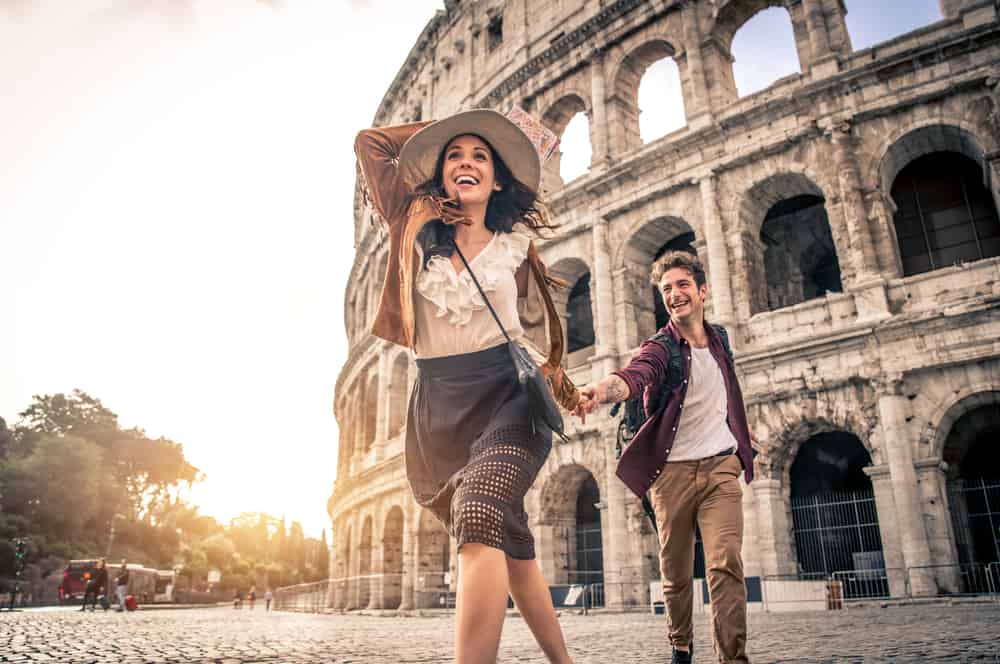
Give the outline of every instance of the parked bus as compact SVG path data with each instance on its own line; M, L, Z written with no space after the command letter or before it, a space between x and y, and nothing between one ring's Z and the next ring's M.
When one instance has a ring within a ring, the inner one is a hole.
M153 601L159 603L169 603L173 602L173 595L176 579L176 574L174 570L157 570Z
M63 574L63 580L58 589L60 604L82 602L88 581L92 578L97 566L98 559L80 559L68 561ZM158 571L135 563L128 563L129 579L126 593L134 596L140 604L156 601L158 578ZM120 572L120 563L108 563L107 567L109 587L104 590L113 605L117 600L115 593L115 580ZM169 596L172 596L172 584L171 580Z

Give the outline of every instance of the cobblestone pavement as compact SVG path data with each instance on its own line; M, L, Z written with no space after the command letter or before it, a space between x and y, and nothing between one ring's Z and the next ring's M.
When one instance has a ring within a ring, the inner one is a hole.
M99 662L308 662L361 663L448 662L454 617L388 617L353 615L315 615L213 608L170 611L145 610L134 614L89 613L61 610L0 613L0 661ZM1000 604L856 609L834 612L750 614L752 662L1000 662ZM669 661L663 617L646 614L600 614L587 616L565 613L560 616L575 662L603 664ZM522 619L511 616L506 623L499 661L504 664L545 661ZM696 662L712 662L709 625L703 615L696 618Z

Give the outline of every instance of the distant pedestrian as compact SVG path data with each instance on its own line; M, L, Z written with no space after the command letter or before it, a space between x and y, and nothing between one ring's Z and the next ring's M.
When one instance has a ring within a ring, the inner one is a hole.
M122 558L120 570L115 580L116 586L116 592L119 606L116 610L123 613L126 609L125 597L126 599L130 576L127 566L127 560Z
M252 586L248 594L249 608L251 610L253 610L255 606L256 593L255 586Z
M266 605L265 610L269 612L273 596L272 591L268 588L266 591L264 596Z
M86 585L81 611L85 611L87 606L88 598L92 600L91 611L95 611L96 607L98 596L108 592L108 576L106 566L106 560L101 558ZM107 611L106 599L103 605Z
M233 600L233 609L241 609L242 607L243 595L241 590L237 589L234 593Z

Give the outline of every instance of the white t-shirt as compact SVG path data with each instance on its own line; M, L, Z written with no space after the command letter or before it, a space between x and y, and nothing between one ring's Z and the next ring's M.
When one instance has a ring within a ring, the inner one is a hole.
M728 400L722 371L709 349L691 347L691 370L687 389L673 446L668 457L668 462L688 461L707 458L736 447L738 443L727 425Z

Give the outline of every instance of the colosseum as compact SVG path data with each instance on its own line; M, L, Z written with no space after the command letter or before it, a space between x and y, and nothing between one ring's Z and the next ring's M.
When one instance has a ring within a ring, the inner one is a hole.
M577 117L589 127L590 163L583 174L564 178L559 153L547 162L543 188L559 233L539 245L543 260L572 287L560 293L571 378L580 386L626 363L644 339L666 322L666 314L647 277L651 263L668 248L693 250L706 263L711 292L709 318L729 328L752 428L761 442L754 481L744 488L746 572L759 591L840 579L843 595L894 597L976 592L1000 581L1000 66L1000 27L995 0L941 0L941 20L862 50L853 50L843 0L447 0L419 35L378 108L374 126L439 117L467 108L526 108L560 136ZM439 524L410 498L402 456L406 406L416 367L409 353L369 334L386 264L387 238L358 195L354 212L356 253L344 301L350 356L337 378L334 408L340 427L338 467L328 509L333 529L328 604L337 609L409 609L443 605L456 585L456 550ZM638 502L615 476L617 420L604 414L569 424L570 442L557 442L526 502L543 572L553 586L585 587L592 605L645 606L658 573L656 537ZM753 94L739 96L734 76L733 38L758 12L785 11L799 71ZM640 132L639 86L646 71L664 59L678 72L684 126L645 143ZM705 574L699 554L695 575Z

